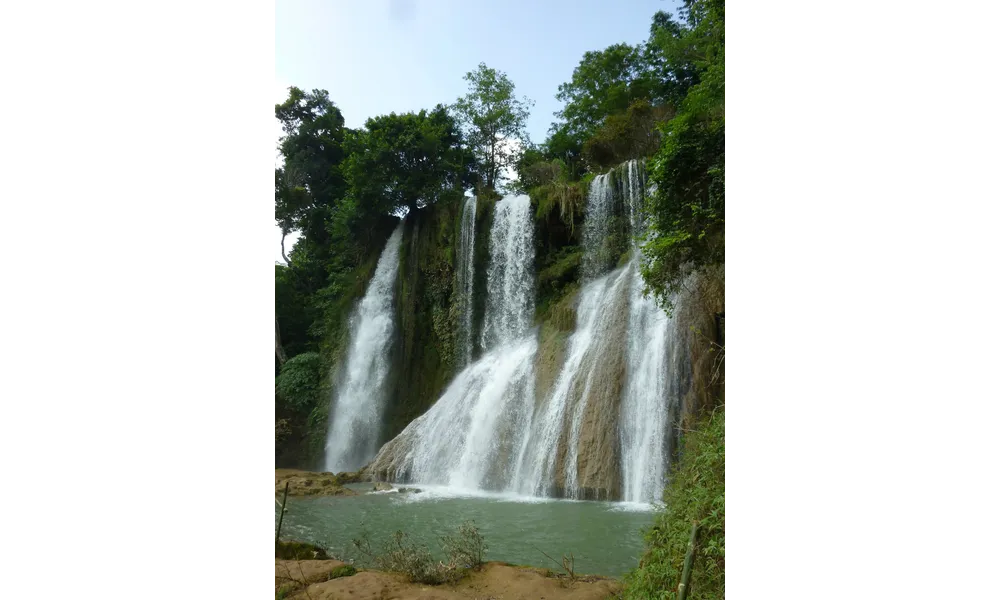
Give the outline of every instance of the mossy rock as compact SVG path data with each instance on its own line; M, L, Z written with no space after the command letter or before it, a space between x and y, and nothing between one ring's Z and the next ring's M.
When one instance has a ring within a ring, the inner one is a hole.
M276 558L287 560L326 560L330 558L324 549L311 543L294 541L279 541L276 542Z

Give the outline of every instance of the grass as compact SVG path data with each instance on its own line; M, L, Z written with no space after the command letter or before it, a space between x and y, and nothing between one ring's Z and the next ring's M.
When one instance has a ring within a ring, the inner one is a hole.
M625 576L622 598L674 600L681 575L692 523L698 521L699 529L687 598L691 600L713 600L724 598L725 536L725 446L724 405L702 420L697 429L685 434L682 454L664 494L664 509L657 515L653 526L645 532L646 547L638 568Z

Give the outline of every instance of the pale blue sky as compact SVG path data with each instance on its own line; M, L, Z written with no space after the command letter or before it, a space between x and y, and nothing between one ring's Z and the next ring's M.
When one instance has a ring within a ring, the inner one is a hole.
M344 115L348 127L359 128L369 116L430 108L438 103L451 104L468 90L462 76L482 62L507 73L516 86L516 93L536 101L527 125L532 142L542 142L561 105L555 98L559 84L569 80L585 51L602 49L617 42L637 43L647 39L652 16L659 9L677 14L677 0L463 0L372 0L352 2L333 0L279 0L276 4L275 102L281 101L288 86L326 89Z

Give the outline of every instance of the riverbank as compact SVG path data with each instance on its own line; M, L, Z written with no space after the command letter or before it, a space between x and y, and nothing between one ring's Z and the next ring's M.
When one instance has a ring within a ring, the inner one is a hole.
M479 571L471 571L456 583L432 585L409 582L403 575L370 570L355 570L349 564L336 560L285 560L275 559L275 598L319 600L391 598L401 600L480 600L494 598L508 600L536 600L541 597L550 600L602 600L620 591L620 583L614 579L596 576L579 576L574 579L545 569L512 565L500 562L488 562Z
M315 472L293 469L275 469L275 494L284 494L285 483L288 483L288 496L351 496L358 495L355 491L343 486L343 484L349 482L351 478L345 478L344 474L338 475L327 472Z

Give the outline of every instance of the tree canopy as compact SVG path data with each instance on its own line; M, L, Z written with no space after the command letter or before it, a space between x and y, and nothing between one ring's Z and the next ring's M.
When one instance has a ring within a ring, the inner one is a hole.
M349 137L350 156L345 170L351 196L363 209L381 213L394 213L406 208L412 210L432 204L448 193L462 195L465 186L471 186L475 158L463 145L461 133L455 121L442 104L429 112L384 115L368 119L364 129Z
M506 74L480 63L477 69L466 74L464 78L469 84L469 93L458 99L454 107L465 129L468 142L478 161L480 179L487 189L496 190L504 169L515 166L524 146L530 143L526 130L526 123L533 102L527 98L518 99L515 95L515 86Z

